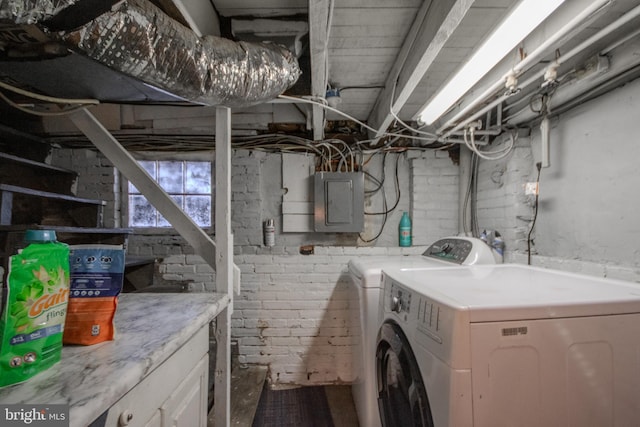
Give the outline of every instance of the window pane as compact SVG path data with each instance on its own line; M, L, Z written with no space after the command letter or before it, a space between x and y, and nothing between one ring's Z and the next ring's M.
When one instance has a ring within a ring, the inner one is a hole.
M185 211L199 226L206 227L211 226L211 196L185 196Z
M201 227L208 227L212 226L213 184L211 176L213 166L211 161L167 161L153 160L138 162L146 170L185 212L189 216ZM132 184L128 182L129 194L129 227L159 227L168 228L172 225L160 214Z
M129 225L135 227L156 227L156 209L148 202L144 196L129 196Z
M154 161L138 161L138 162L147 172L154 179L156 179L156 162ZM130 181L128 190L130 194L139 194L140 192Z
M210 194L211 190L211 164L208 162L186 162L186 179L185 192L189 194Z
M158 164L158 182L163 189L169 193L183 193L183 162L179 161L160 161Z
M168 220L166 220L160 213L158 216L158 227L171 227L171 225ZM177 205L184 209L183 202L183 196L179 195L171 195L171 198L175 201Z

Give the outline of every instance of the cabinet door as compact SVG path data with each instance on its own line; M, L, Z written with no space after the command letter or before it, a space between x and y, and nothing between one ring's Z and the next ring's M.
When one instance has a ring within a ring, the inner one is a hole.
M206 421L207 411L207 397L208 381L206 377L208 369L208 325L201 328L193 337L110 408L105 425L109 427L157 427L174 425L166 418L162 409L172 401L178 402L187 398L180 393L188 393L192 390L188 386L192 384L197 384L201 375L205 377L203 386L204 404L200 409ZM207 424L184 424L193 427L206 425ZM206 368L203 375L200 366L203 362Z
M154 414L151 419L148 420L144 427L162 427L161 421L162 422L161 410L158 409Z
M162 414L162 427L206 427L207 423L207 415L208 369L208 357L204 356L195 367L162 406L161 410Z

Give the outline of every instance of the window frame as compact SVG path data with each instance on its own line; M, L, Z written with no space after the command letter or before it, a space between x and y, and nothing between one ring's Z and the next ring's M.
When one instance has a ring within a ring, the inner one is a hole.
M214 232L215 226L215 157L214 152L182 153L156 153L146 152L144 153L134 153L134 158L137 162L141 161L172 162L170 161L193 162L207 162L204 159L208 158L211 165L211 190L210 194L211 199L210 226L201 226L202 229L209 234ZM178 234L175 228L170 225L166 227L139 227L131 225L129 221L129 198L131 194L129 192L129 185L130 181L125 177L121 175L121 191L122 197L121 220L124 225L128 228L134 229L137 234L156 234L173 235Z

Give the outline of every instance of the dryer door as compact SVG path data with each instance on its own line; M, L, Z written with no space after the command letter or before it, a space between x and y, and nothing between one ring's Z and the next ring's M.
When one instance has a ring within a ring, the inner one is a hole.
M400 326L393 322L387 320L382 326L378 334L378 339L376 355L376 365L378 389L379 393L378 402L383 427L401 427L424 426L433 427L433 422L427 394L417 362L409 343Z

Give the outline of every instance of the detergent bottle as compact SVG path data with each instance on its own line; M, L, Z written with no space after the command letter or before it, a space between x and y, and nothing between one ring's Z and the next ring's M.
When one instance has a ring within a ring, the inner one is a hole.
M399 224L399 247L410 247L412 244L411 225L411 221L408 212L404 211Z
M24 381L52 366L61 359L62 339L66 316L69 292L69 249L67 245L56 241L55 230L27 230L25 234L25 247L10 257L3 292L2 314L0 318L0 387Z

